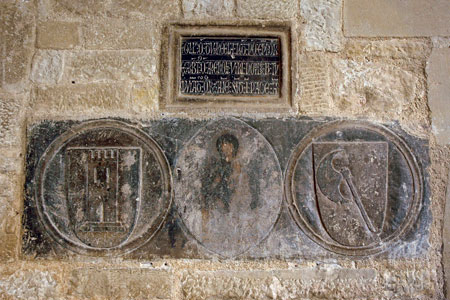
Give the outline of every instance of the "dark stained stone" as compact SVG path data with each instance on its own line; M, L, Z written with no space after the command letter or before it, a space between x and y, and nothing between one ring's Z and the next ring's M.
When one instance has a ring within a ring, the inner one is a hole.
M282 173L275 153L265 138L256 130L245 123L236 119L230 118L211 122L197 132L180 153L175 166L175 200L181 220L191 235L208 250L226 257L233 257L258 244L270 231L273 227L280 211L282 198Z
M429 164L427 141L410 136L394 124L387 127L366 122L325 119L255 119L230 117L207 120L194 120L170 118L129 125L130 121L102 120L81 123L68 121L38 123L28 129L28 139L26 194L23 220L24 230L22 250L25 257L65 258L79 255L122 255L128 259L179 258L301 258L318 259L343 255L375 255L387 258L411 258L426 255L429 246L430 206L429 177L426 169ZM171 204L172 180L174 200Z

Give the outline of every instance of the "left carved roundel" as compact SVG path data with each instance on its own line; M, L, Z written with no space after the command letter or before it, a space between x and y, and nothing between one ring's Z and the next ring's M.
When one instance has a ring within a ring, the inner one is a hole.
M273 227L279 215L283 195L282 174L276 155L268 141L256 130L240 120L228 118L210 122L199 130L196 134L186 145L176 162L175 191L175 199L179 215L190 234L202 245L210 251L225 257L232 257L242 254L251 247L257 245L266 237Z
M152 238L164 221L171 203L171 175L166 158L157 143L142 131L123 122L108 120L98 120L84 123L69 130L57 138L46 150L39 163L35 180L35 197L39 216L47 232L59 243L65 247L82 254L110 256L129 252L139 247Z

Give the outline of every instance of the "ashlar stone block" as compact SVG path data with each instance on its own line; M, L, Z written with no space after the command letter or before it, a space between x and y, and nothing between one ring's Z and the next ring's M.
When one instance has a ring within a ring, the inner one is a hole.
M449 16L450 4L449 0L434 0L430 1L416 0L346 0L344 3L344 35L349 36L372 37L407 37L430 36L450 36L450 20Z
M237 4L236 8L238 17L251 18L267 18L288 19L292 18L296 16L298 11L298 0L269 0L265 1L255 0L237 0Z
M341 13L342 9L342 0L302 0L300 3L300 10L301 16L305 19L306 23L304 31L304 37L306 45L306 49L312 51L321 51L325 50L332 51L338 51L342 49L343 38L342 33L342 17Z
M153 51L143 50L115 51L110 51L78 51L67 54L63 79L65 83L75 83L106 82L130 80L142 80L157 76L157 64L158 59Z
M92 50L109 50L138 49L144 49L153 50L157 53L159 52L160 44L160 29L157 20L142 20L111 18L106 18L104 19L95 19L95 21L84 23L83 30L83 35L86 48Z
M50 21L38 24L37 31L37 47L44 49L72 49L80 45L80 36L79 23L58 21Z
M438 143L442 145L450 144L450 48L437 48L433 50L427 65L428 83L428 98L432 116L432 129Z
M185 18L212 18L210 17L219 18L229 18L233 16L235 5L234 0L183 0L182 3L183 13Z
M33 16L25 9L19 7L18 5L2 2L0 5L0 46L2 50L0 52L0 88L13 93L22 92L26 87L28 74L30 67L30 63L34 48L34 39L33 30L34 32Z
M68 294L75 297L83 299L103 299L120 300L133 299L137 300L156 299L172 299L174 283L175 278L167 271L143 269L132 269L77 269L72 272Z

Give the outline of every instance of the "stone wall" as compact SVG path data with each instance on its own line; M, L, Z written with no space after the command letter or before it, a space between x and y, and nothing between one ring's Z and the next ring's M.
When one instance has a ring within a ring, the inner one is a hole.
M448 222L450 199L446 193L450 164L450 2L445 0L422 1L415 0L140 0L3 0L0 4L0 237L0 299L445 299L445 271L450 267ZM40 237L28 235L24 213L25 186L34 185L33 179L25 180L29 170L30 144L47 145L51 139L32 140L42 128L68 128L68 124L100 118L118 118L137 124L145 124L169 118L200 121L229 116L251 120L277 119L330 120L360 120L393 128L414 145L422 161L431 161L423 167L424 181L429 188L424 239L420 239L425 246L411 242L394 254L357 257L342 255L277 256L274 252L262 258L183 255L158 255L153 258L140 253L132 257L96 257L88 255L61 255L58 249L27 251L22 245L48 246L28 240ZM212 106L200 109L190 107L175 111L165 109L165 60L167 53L167 27L172 24L230 25L287 24L291 35L289 47L292 51L292 97L290 109L276 110L228 109Z

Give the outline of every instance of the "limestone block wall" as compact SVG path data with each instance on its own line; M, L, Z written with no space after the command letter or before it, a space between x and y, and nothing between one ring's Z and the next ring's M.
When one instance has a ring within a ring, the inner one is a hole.
M445 195L449 184L450 152L450 1L443 0L108 0L2 0L0 7L0 299L446 299L445 279L450 269L449 197ZM179 259L162 257L155 259L80 256L75 259L64 259L24 256L22 248L25 174L28 129L43 121L80 121L103 118L118 118L140 122L172 117L197 120L209 119L217 116L231 116L257 119L309 117L315 119L331 118L369 121L378 124L394 124L415 138L426 141L431 163L426 170L431 190L431 217L426 251L420 255L397 259L369 256L362 258L339 256L327 259L273 257L265 259ZM162 70L169 24L237 25L284 21L291 29L293 55L291 76L294 88L291 110L263 112L249 110L189 109L174 112L163 109L161 104L164 99Z

